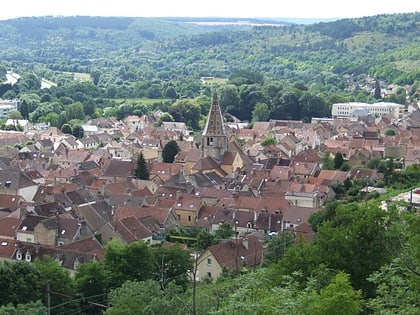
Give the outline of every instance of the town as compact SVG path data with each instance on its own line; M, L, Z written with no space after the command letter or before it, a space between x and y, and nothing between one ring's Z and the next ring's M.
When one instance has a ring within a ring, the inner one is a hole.
M402 105L384 103L365 107L359 103L337 104L333 106L331 119L314 118L312 122L277 120L255 122L252 128L242 123L226 123L219 106L218 97L215 92L205 127L197 143L183 122L163 122L162 127L154 127L158 117L148 116L130 116L120 121L112 117L93 119L83 126L84 137L78 139L47 125L30 125L28 121L9 121L21 125L25 131L3 131L1 135L0 206L1 259L32 261L44 255L50 255L61 262L63 266L74 272L80 263L102 258L107 244L111 239L118 239L125 243L141 240L152 245L163 243L172 228L198 226L213 233L224 223L230 224L234 230L231 248L222 242L209 248L204 257L213 263L198 264L197 280L206 277L217 280L224 268L234 270L239 265L254 268L261 264L264 250L263 243L272 235L277 235L287 230L293 232L296 240L313 238L314 232L308 222L309 216L320 209L325 203L336 198L334 184L363 179L373 190L374 183L383 179L383 174L366 166L373 159L392 158L402 163L402 168L420 163L420 110L405 112ZM331 160L339 153L347 167L329 169L324 166L326 153ZM137 162L141 154L148 172L148 179L140 179L136 174ZM177 149L170 162L163 160L165 145L176 142Z

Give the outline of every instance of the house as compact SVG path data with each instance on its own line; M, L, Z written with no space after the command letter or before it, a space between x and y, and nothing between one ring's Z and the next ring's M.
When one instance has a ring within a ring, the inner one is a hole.
M104 166L103 169L103 173L101 177L102 178L106 179L115 180L117 176L118 177L123 177L127 178L129 177L133 177L136 164L131 160L125 160L113 158L106 161Z
M0 194L19 195L27 201L32 201L35 194L37 190L37 184L33 181L23 172L19 170L13 169L6 169L4 170L0 170Z
M127 217L120 220L119 219L115 220L110 223L111 225L118 234L118 238L124 242L124 243L128 243L139 240L146 242L152 245L153 243L153 235L154 233L145 226L143 224L140 220L134 217Z
M116 207L114 218L117 219L123 219L129 217L134 217L138 219L154 232L162 232L166 230L170 229L178 225L177 217L173 210L168 207L167 209L157 206L145 206L139 207L135 206L125 205L123 206ZM159 226L158 230L149 225L150 222L150 218L153 218L155 222L157 222ZM145 220L149 222L149 223L146 223Z
M291 206L300 207L318 208L326 202L334 197L333 191L330 187L323 185L304 183L292 182L289 186L285 195L285 198Z
M80 238L81 234L81 225L78 220L71 218L56 216L55 217L45 218L38 223L34 228L34 239L36 243L47 245L62 245L70 243Z
M196 281L200 281L204 279L209 279L214 281L221 276L222 273L225 269L234 272L239 272L244 268L250 269L254 270L259 267L262 261L264 250L263 246L254 235L251 234L239 239L234 239L208 247L202 254L197 257L196 270Z
M14 250L11 259L31 263L35 261L35 259L43 259L48 256L53 258L59 265L69 270L71 275L74 276L75 272L80 264L104 258L104 250L98 242L95 246L85 246L89 243L93 243L91 239L77 243L73 243L71 247L67 248L59 246L51 246L39 244L29 243L21 241L14 241Z
M9 217L5 217L1 219L0 220L0 239L10 239L12 240L16 238L16 233L21 222L21 218Z
M190 226L195 225L198 217L198 213L201 206L200 198L197 198L192 195L188 194L178 194L177 198L172 207L171 208L175 213L177 215L178 221L181 226Z

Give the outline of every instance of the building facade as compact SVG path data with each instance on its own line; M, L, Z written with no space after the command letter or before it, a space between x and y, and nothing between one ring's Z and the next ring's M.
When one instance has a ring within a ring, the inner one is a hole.
M341 118L361 116L369 116L367 115L376 116L381 116L387 114L391 114L395 118L399 118L402 114L404 110L405 106L400 104L387 102L381 102L373 104L362 103L358 102L350 102L346 103L339 103L333 104L332 109L332 118Z

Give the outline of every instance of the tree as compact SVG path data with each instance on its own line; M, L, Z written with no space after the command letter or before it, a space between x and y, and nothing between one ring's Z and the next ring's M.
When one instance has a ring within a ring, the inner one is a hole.
M63 124L61 128L61 131L65 134L72 134L72 126L71 128L70 124L66 124L68 123L64 124Z
M147 167L147 164L144 158L143 152L140 152L140 154L137 160L137 163L135 171L135 177L142 180L149 180L150 176L150 174Z
M385 135L388 136L394 136L396 135L396 131L393 129L388 129L385 131Z
M197 249L200 251L202 251L206 249L210 246L214 244L215 244L215 236L207 231L203 229L197 235Z
M215 232L216 238L219 239L227 239L231 238L234 234L233 225L227 222L224 222L220 224L218 229Z
M266 147L271 145L275 145L276 143L276 139L274 137L268 136L261 140L260 144L264 147Z
M85 263L81 264L78 268L75 275L75 280L78 293L82 295L82 299L81 306L84 309L89 309L93 313L101 313L102 307L90 304L90 302L96 303L104 305L107 301L106 293L108 288L107 279L105 268L103 263L98 261L92 261Z
M321 290L319 295L315 301L312 310L312 314L318 315L332 315L336 314L351 315L355 315L360 314L362 308L361 291L355 291L352 287L349 280L349 275L343 272L339 272L328 286L322 289Z
M75 289L75 284L74 279L70 277L69 271L60 266L57 261L50 256L44 256L42 260L38 259L35 260L34 265L42 275L44 287L48 285L51 292L50 297L50 304L56 314L66 313L74 309L77 305L76 301L68 303L64 303L73 300L76 292Z
M30 111L28 102L25 100L24 100L20 103L19 110L21 114L24 119L29 119L29 113Z
M79 124L75 124L74 126L73 124L72 131L72 135L77 138L79 138L77 139L83 138L84 134L84 130L82 126Z
M339 152L337 152L334 158L334 168L336 169L340 169L342 166L344 162L343 155Z
M47 307L43 305L41 301L39 300L35 302L31 302L24 304L19 304L16 306L11 305L13 304L3 305L0 308L0 315L43 315L47 314Z
M7 115L9 119L18 120L23 119L23 117L21 113L22 112L16 111L12 111L8 112L8 115Z
M276 262L283 257L285 253L287 248L293 245L294 239L295 239L293 233L289 231L284 231L278 236L273 236L271 240L268 243L266 252L264 256L264 264L268 265Z
M158 123L157 121L157 126L161 126L163 122L173 122L175 121L171 114L170 114L166 112L162 114L159 118Z
M175 285L170 285L168 289L162 290L160 285L157 281L151 280L147 280L145 281L126 281L122 286L112 290L110 294L111 306L105 313L107 315L132 315L165 314L181 315L189 313L185 302L182 298L182 289L180 289Z
M180 150L180 149L178 145L175 140L170 140L164 147L162 153L163 162L166 163L173 163L174 160L176 155L177 155Z
M180 99L171 105L168 111L169 114L173 117L175 121L180 122L185 122L185 124L195 130L199 128L198 122L200 121L201 109L195 101L187 99Z
M334 161L331 157L329 152L327 151L326 150L322 159L322 169L325 170L330 170L334 169Z
M374 98L378 100L382 98L381 90L380 85L378 80L376 80L375 83L374 94Z
M108 277L109 285L111 288L115 288L119 286L127 280L133 280L142 281L153 278L155 271L154 257L148 246L145 242L139 241L132 242L128 244L122 244L121 241L113 240L107 244L105 256L105 267Z
M261 121L268 121L268 120L270 116L270 111L267 104L259 102L255 105L255 106L252 112L252 122Z
M170 282L173 282L180 286L186 288L186 285L189 281L187 274L188 270L192 270L192 262L190 254L188 251L181 249L179 246L175 245L168 248L161 247L153 248L152 251L157 271L155 279L160 283L163 290L168 286Z
M0 296L0 305L6 305L10 303L16 305L19 303L26 304L24 303L34 302L43 298L45 289L45 281L43 281L43 275L39 272L35 266L24 261L10 262L4 261L0 263L0 289L2 293Z

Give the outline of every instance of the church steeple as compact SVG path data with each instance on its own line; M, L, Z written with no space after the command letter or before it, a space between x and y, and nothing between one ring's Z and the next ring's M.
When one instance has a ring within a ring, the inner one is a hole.
M224 154L227 149L228 142L228 138L226 134L223 117L219 106L218 97L216 93L214 93L211 107L209 112L204 130L203 130L201 143L202 155L203 157L212 156L216 161L220 161Z

